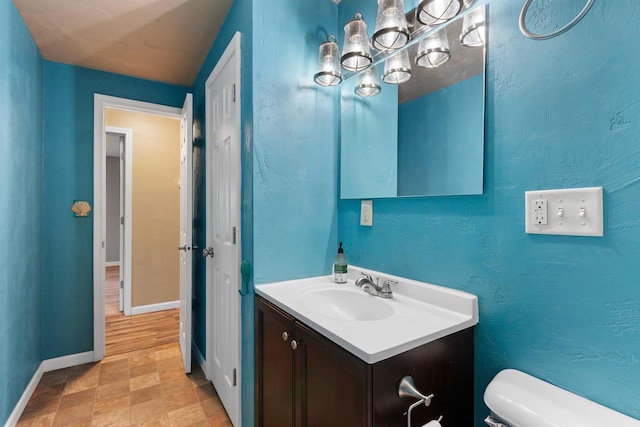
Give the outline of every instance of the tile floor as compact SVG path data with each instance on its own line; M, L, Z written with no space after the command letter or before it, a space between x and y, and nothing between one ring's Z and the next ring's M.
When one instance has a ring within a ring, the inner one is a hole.
M86 364L45 373L21 417L17 426L205 426L228 427L232 426L215 390L196 363L193 364L193 372L189 375L184 374L179 345L174 343L107 357L100 362Z

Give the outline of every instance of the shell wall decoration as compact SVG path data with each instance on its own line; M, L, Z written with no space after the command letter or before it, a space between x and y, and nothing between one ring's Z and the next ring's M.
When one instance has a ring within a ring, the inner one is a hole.
M86 201L74 201L74 202L71 209L74 214L75 217L87 217L90 211L91 211L91 207L89 203Z

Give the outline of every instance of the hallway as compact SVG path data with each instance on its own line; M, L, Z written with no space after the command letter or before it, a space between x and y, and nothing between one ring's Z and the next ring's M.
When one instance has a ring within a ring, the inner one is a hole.
M106 267L105 284L105 310L106 316L105 355L110 356L166 344L179 342L179 308L131 316L126 316L118 310L119 300L119 266Z

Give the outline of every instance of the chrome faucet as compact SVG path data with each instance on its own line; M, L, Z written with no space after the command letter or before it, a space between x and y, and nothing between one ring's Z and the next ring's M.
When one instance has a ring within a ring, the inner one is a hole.
M380 286L378 282L380 278L376 276L375 282L369 274L362 272L361 273L362 276L356 279L355 285L362 288L366 292L372 295L387 299L393 298L393 294L391 290L391 285L397 284L397 281L388 280L384 280L383 284Z

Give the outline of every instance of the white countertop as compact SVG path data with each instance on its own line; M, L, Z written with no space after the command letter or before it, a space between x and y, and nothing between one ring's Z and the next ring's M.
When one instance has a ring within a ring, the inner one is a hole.
M375 363L472 326L478 324L478 305L476 296L465 292L403 278L349 265L349 281L345 284L334 283L332 275L256 285L256 293L369 364ZM328 291L331 296L342 295L361 304L364 311L370 307L375 318L382 312L384 317L378 320L354 320L341 315L339 308L331 307L325 313L321 309L326 305L318 292ZM355 286L355 280L361 271L375 278L394 280L399 283L392 286L393 299L386 299L366 294L362 289Z

